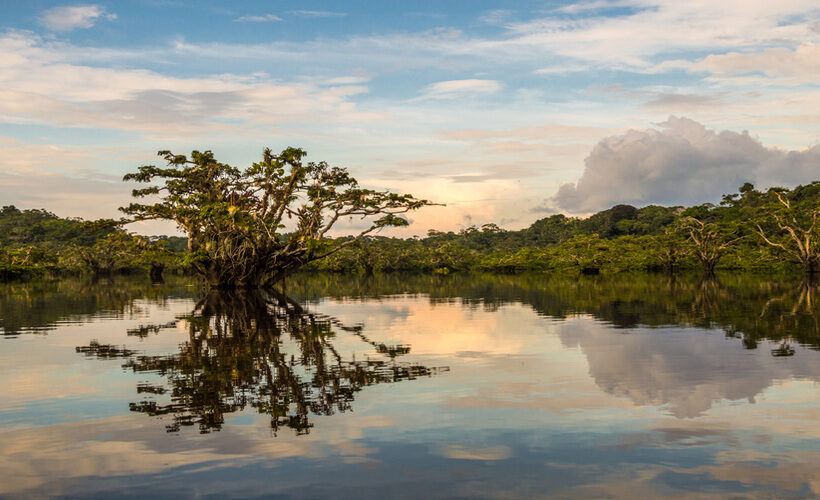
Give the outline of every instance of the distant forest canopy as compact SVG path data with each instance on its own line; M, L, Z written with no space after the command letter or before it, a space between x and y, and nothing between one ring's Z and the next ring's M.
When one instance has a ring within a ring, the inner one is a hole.
M620 271L698 269L771 270L802 269L810 274L819 270L820 250L816 220L820 203L820 180L794 189L774 188L761 192L747 182L737 193L725 195L719 205L708 204L686 207L617 205L584 218L555 215L545 217L520 230L505 230L494 224L468 227L457 232L429 231L427 237L401 238L370 236L306 267L308 271L361 272L417 271L444 274L460 271L516 272L527 270L591 273ZM125 232L115 220L86 221L75 218L61 218L45 210L21 210L11 205L0 209L0 278L8 279L50 274L90 272L98 274L147 270L159 277L164 269L183 273L189 265L186 238L174 236L139 237ZM325 239L329 243L347 238Z

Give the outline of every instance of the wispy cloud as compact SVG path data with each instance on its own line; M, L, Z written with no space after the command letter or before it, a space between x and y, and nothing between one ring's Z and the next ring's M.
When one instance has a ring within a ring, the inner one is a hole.
M269 13L262 15L248 15L244 16L234 19L235 22L273 22L284 21L281 17Z
M495 9L486 12L479 17L478 21L484 23L491 25L502 25L512 19L515 14L515 11L504 9Z
M667 54L698 50L707 50L713 53L732 49L789 45L816 39L816 0L794 0L772 3L743 3L743 9L738 4L705 0L692 0L685 2L670 2L659 0L623 0L615 3L595 1L577 4L564 8L562 12L588 12L592 15L582 17L546 15L540 18L508 25L510 38L505 45L522 49L528 46L539 51L546 51L565 57L588 61L611 68L641 70L653 67L652 59ZM625 10L615 15L599 15L594 11L608 7L617 7Z
M571 14L583 13L584 12L630 6L630 2L623 0L596 0L592 1L585 1L574 3L555 9L556 12L561 12Z
M445 81L432 84L423 89L422 94L422 98L439 99L450 99L472 95L492 94L499 91L502 87L501 83L494 80L466 79L464 80L457 80Z
M153 134L185 135L226 129L225 121L254 125L302 122L315 123L346 119L355 115L357 120L369 118L358 112L348 97L368 91L367 87L351 85L352 79L337 80L329 79L329 83L302 81L282 82L263 75L214 75L195 78L169 76L148 70L104 68L91 65L65 63L66 44L51 44L38 37L28 34L13 33L0 37L0 52L9 55L0 66L0 114L6 122L49 124L64 127L95 127L123 130L137 130Z
M327 11L317 10L291 10L290 13L298 16L305 17L327 18L330 17L343 17L347 16L347 13Z
M93 27L97 20L101 19L112 20L116 19L116 14L106 12L105 8L99 5L80 5L76 6L64 6L56 7L43 11L40 15L39 19L40 23L50 30L54 31L63 32L71 31L75 29L85 29Z
M820 72L820 44L807 43L792 49L785 47L770 48L760 52L748 53L733 52L725 54L713 54L690 66L692 70L709 72L720 77L739 75L747 75L762 74L769 78L777 78L782 81L784 79L794 84L815 83Z

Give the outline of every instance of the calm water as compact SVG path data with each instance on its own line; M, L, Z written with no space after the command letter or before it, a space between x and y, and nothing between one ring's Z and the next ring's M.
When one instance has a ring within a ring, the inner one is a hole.
M297 278L288 282L287 295L249 296L209 295L190 281L173 281L156 287L139 280L0 285L0 496L143 497L350 497L751 498L806 498L820 495L820 303L799 280L722 275L718 281L654 276L564 278L539 275L418 277L394 275L374 278L327 276Z

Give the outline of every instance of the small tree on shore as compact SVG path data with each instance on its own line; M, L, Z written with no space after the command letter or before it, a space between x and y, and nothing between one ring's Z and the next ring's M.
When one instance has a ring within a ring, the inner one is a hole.
M324 162L303 162L305 150L288 148L277 154L266 148L261 161L243 170L216 161L210 151L192 151L190 158L162 150L158 154L168 162L168 167L142 166L137 172L126 175L123 179L146 183L158 180L163 184L133 190L133 197L161 196L156 203L134 203L120 209L135 220L163 219L175 221L188 235L191 266L203 276L212 288L257 288L276 281L307 263L327 256L384 227L408 225L408 221L399 215L432 204L408 194L401 195L362 188L346 169L330 166ZM324 237L338 221L347 218L365 219L368 224L353 237L342 242L331 242Z

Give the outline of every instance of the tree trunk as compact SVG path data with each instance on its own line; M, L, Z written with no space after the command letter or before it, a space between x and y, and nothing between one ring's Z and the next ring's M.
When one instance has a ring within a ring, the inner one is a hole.
M802 263L804 268L804 272L806 275L810 275L814 276L820 273L820 262L817 256L811 256L804 258Z
M713 275L718 261L718 259L715 258L711 259L706 259L702 260L703 271L705 275Z
M251 263L241 267L237 271L237 266L228 264L215 260L210 260L198 265L196 269L203 277L211 289L228 290L232 290L243 289L247 290L265 288L271 281L264 281L267 275L265 271L266 267L263 262L259 262Z
M150 266L149 275L152 283L163 283L164 281L163 277L164 265L160 263L152 262Z

